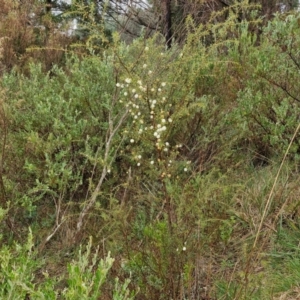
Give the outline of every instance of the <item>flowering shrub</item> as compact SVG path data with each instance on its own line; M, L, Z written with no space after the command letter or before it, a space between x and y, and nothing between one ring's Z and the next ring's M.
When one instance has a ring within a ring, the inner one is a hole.
M111 46L101 52L94 53L92 40L85 57L71 54L62 68L55 66L46 75L39 64L32 64L26 76L15 71L4 75L1 80L0 123L0 216L7 222L1 222L3 240L10 241L12 235L22 239L24 227L31 226L37 233L31 243L41 255L48 254L61 260L68 275L61 284L64 298L97 299L103 290L102 298L133 299L129 290L141 290L140 299L186 299L215 298L217 288L223 296L239 299L238 288L229 286L236 276L238 284L245 279L255 251L251 246L257 232L266 196L271 188L275 171L256 170L250 175L249 152L257 152L271 159L284 151L294 131L298 116L298 47L298 18L290 17L284 21L277 17L263 32L260 39L250 31L250 23L236 21L239 15L230 15L229 22L222 26L195 27L188 18L187 29L190 33L185 44L166 50L156 36L147 40L137 39L130 45L122 44L115 35ZM4 286L3 293L17 291L24 298L27 292L41 296L40 290L34 286L31 274L38 272L37 265L32 263L35 257L27 246L22 251L16 250L15 269L6 247L0 250L7 272L0 281ZM279 194L269 209L271 228L276 227L275 221L286 205L295 218L298 204L289 204L284 180ZM72 249L91 235L100 247L95 250L89 242L87 249L71 262L66 260L73 255ZM44 279L41 289L49 289L54 300L60 287L50 287L58 282ZM298 138L291 148L295 158L298 153ZM230 281L215 286L215 277ZM25 285L19 285L19 273ZM249 282L255 287L255 275ZM258 146L271 151L263 153ZM108 258L99 262L98 257ZM289 33L292 39L284 39ZM107 256L111 252L114 260Z
M91 230L96 240L105 237L107 250L118 253L127 247L120 259L125 259L124 268L120 273L126 278L131 271L139 277L135 284L149 287L145 294L157 293L161 288L175 291L184 285L183 278L191 273L196 253L188 250L200 241L194 240L195 230L185 221L190 218L194 225L202 214L201 207L203 203L197 191L200 178L195 172L198 163L195 157L200 149L199 156L212 157L214 153L209 153L212 144L219 145L219 134L226 119L223 114L217 115L222 107L211 89L211 64L204 50L197 52L192 44L180 50L175 47L169 51L158 45L154 36L146 45L140 40L129 46L117 44L102 57L92 56L79 59L75 56L70 57L63 70L55 66L50 74L44 74L38 65L31 65L31 72L28 77L13 73L3 76L2 86L7 92L6 112L10 120L8 129L10 138L6 142L6 148L11 149L6 157L5 164L14 163L14 169L22 170L23 185L19 185L19 175L9 171L4 178L7 185L7 195L15 200L10 209L23 216L16 220L21 224L43 226L44 230L36 242L41 252L50 244L60 241L64 247L70 247ZM141 250L133 245L146 244L148 249ZM204 220L200 227L204 229L208 226ZM218 207L214 212L222 213L222 209ZM156 277L151 271L156 270Z

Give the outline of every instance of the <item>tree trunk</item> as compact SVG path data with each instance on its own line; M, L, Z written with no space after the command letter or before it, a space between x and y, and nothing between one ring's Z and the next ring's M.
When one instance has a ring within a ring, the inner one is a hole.
M165 7L164 9L165 13L165 36L167 48L170 49L172 45L172 38L173 34L172 31L172 23L171 6L171 0L166 0L164 1Z

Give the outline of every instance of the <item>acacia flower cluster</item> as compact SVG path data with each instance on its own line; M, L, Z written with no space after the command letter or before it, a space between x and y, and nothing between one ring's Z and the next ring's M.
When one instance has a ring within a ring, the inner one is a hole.
M167 171L160 173L162 177L171 177L170 170L177 167L172 163L172 158L177 162L176 156L178 156L179 150L183 145L177 144L170 140L168 140L173 124L172 114L171 110L172 104L168 98L168 83L165 81L159 81L156 77L155 72L148 68L147 61L141 67L140 77L132 78L128 77L116 83L120 96L119 101L128 111L130 115L130 125L123 131L129 142L127 148L131 153L133 160L138 167L145 164L145 159L149 159L148 164L154 168L162 168ZM190 169L186 165L180 169L186 172Z

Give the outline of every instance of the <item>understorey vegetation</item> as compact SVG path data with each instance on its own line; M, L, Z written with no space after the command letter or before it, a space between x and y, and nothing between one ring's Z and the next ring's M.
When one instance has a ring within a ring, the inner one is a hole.
M125 41L118 26L113 26L105 19L95 20L83 4L69 8L61 18L52 19L41 3L33 11L30 0L22 10L15 1L1 1L7 12L0 19L0 299L138 299L177 299L298 299L300 295L299 285L300 191L300 14L296 11L274 13L267 21L261 17L258 3L236 2L211 13L209 20L197 23L190 14L184 18L171 43L164 38L163 32L142 32L136 37ZM75 34L65 34L74 15L85 24ZM39 22L38 26L27 27L28 22ZM185 37L176 40L179 33Z

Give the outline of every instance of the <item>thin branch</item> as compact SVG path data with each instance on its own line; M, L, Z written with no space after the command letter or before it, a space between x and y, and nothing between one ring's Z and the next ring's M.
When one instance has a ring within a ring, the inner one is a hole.
M76 234L78 234L81 230L83 224L83 220L89 211L94 205L96 201L96 200L108 171L106 164L107 164L111 147L112 140L126 118L128 114L128 110L126 110L120 119L118 123L114 129L112 126L111 121L111 117L109 117L109 121L110 125L109 132L110 132L106 142L105 148L104 159L104 164L101 176L96 187L91 196L89 200L88 200L80 213L77 223L76 227L77 229Z
M300 99L290 93L290 92L287 88L286 86L283 86L272 80L267 78L264 76L260 75L260 77L264 79L270 83L271 84L279 88L283 91L294 100L298 102L300 102Z
M300 65L294 57L291 52L288 52L288 54L289 56L297 67L299 69L300 69Z

